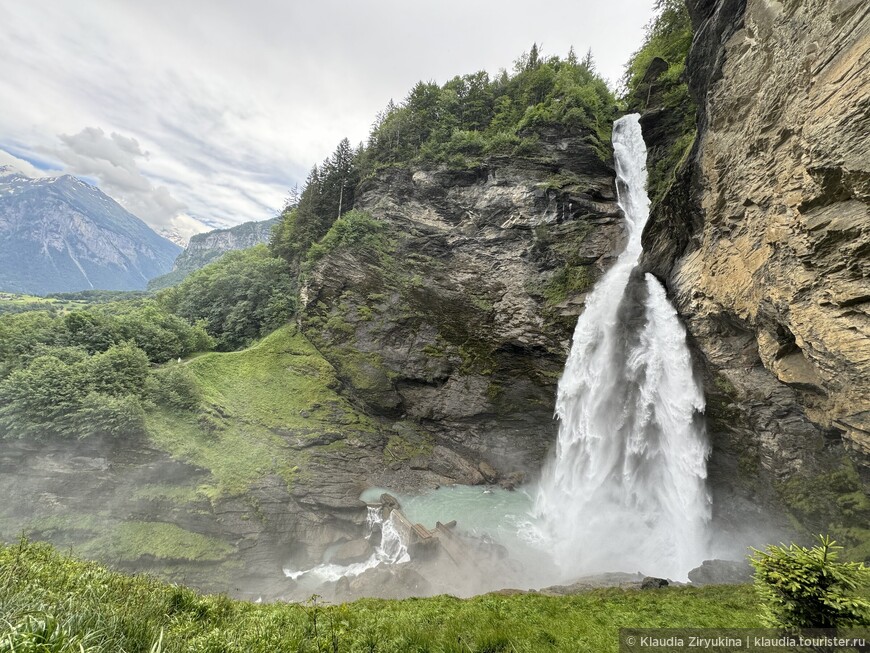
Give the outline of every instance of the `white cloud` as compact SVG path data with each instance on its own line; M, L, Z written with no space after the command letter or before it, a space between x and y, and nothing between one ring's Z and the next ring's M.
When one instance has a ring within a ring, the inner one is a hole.
M34 178L54 176L62 172L59 170L45 170L36 167L28 161L18 157L0 148L0 167L5 166L11 166L26 176Z
M572 44L580 55L591 46L602 74L616 81L629 54L639 46L653 0L540 0L533 5L515 0L413 2L390 0L295 2L256 0L244 3L212 0L124 0L102 1L30 0L6 4L0 28L0 96L8 99L0 116L0 147L15 145L12 152L44 157L65 150L64 164L88 166L144 203L142 219L161 225L184 204L188 216L216 225L272 217L290 187L304 179L310 166L326 157L344 135L354 143L365 139L375 114L392 98L399 102L418 79L443 82L454 75L506 67L536 40L546 53L564 55Z
M155 186L139 169L139 160L147 159L148 154L142 150L137 140L114 132L107 136L101 128L87 127L75 135L60 134L62 146L53 152L54 156L66 165L69 173L96 178L100 187L130 211L158 230L173 229L185 237L206 230L205 226L190 218L186 213L188 208L186 204L174 198L165 186Z

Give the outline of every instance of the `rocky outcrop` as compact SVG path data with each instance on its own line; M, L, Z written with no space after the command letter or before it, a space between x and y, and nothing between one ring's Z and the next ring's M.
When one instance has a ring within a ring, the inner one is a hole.
M0 540L13 541L21 535L45 541L128 572L149 572L208 591L227 592L240 597L281 596L289 590L282 566L313 566L321 561L330 543L350 541L362 532L366 505L359 500L361 468L375 468L378 463L369 449L351 445L346 451L314 451L308 463L306 480L290 487L279 475L265 475L240 494L211 496L202 488L210 480L208 471L174 459L145 440L134 439L123 442L100 440L69 443L6 441L0 449L0 491L8 499L0 512ZM349 548L338 554L348 559L360 555Z
M706 370L714 450L711 471L719 496L720 517L742 501L788 500L799 489L793 480L842 473L844 444L859 467L870 462L867 415L870 408L870 114L870 7L859 1L696 0L690 4L696 35L688 62L689 86L699 107L696 144L661 203L656 206L644 237L647 267L665 280ZM845 472L852 480L838 491L862 493L855 472Z
M355 207L371 214L383 227L366 244L348 245L327 253L308 271L302 292L304 329L323 355L335 365L346 389L366 410L410 427L392 437L386 453L407 484L432 485L447 479L474 484L506 474L537 471L556 434L552 416L556 385L584 294L619 249L623 231L614 196L613 170L583 139L555 132L542 139L541 150L526 158L491 157L468 169L386 168L360 186Z
M698 567L688 572L688 578L693 585L699 586L710 585L751 583L753 576L753 569L747 561L718 560L706 560Z

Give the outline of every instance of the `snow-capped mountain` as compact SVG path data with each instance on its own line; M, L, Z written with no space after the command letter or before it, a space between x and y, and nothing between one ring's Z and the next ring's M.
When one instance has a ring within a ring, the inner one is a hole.
M32 179L12 167L0 167L0 290L36 294L96 289L135 290L145 288L149 279L169 271L182 248L159 235L144 223L98 189L70 175Z
M190 238L183 235L177 230L169 228L163 228L158 231L159 235L168 240L183 248L187 246L189 239Z

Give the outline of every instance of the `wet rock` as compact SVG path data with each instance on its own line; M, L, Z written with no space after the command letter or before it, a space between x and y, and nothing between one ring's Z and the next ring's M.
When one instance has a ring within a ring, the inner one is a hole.
M751 565L745 561L736 561L715 559L703 561L702 565L690 571L688 577L691 583L699 586L715 584L739 584L752 582L753 572Z
M400 565L389 567L381 565L354 577L349 578L346 590L347 596L342 598L375 597L397 599L418 596L425 596L430 594L430 584L423 576L408 565Z
M653 577L644 577L641 583L641 589L645 590L652 589L658 589L669 586L669 580Z
M517 487L523 484L526 480L526 474L522 472L516 472L516 471L508 474L499 480L499 486L507 490L512 491Z
M571 584L551 586L540 590L542 594L558 596L570 595L588 591L592 589L607 587L618 587L628 589L639 589L644 577L640 574L633 574L621 572L611 572L586 576L578 579Z
M410 469L415 470L421 471L425 471L430 469L430 464L426 457L418 456L411 459L408 465Z
M333 553L330 562L340 565L347 565L367 561L371 556L373 551L370 542L364 539L358 539L346 542L338 546Z
M478 469L484 478L487 483L494 483L498 478L498 472L490 465L487 462L483 461L478 465Z
M438 444L433 450L432 459L430 463L430 469L434 472L454 480L459 483L469 485L478 485L484 483L484 477L472 463L458 453Z
M413 452L406 459L386 461L391 476L414 483L403 471L433 472L416 476L421 487L448 480L474 484L487 480L477 464L483 458L495 469L538 469L556 434L552 414L557 380L585 288L550 291L567 268L577 267L591 282L612 263L612 253L624 234L615 202L611 161L604 161L583 138L554 127L541 133L540 151L529 157L492 157L471 170L385 168L360 185L355 207L370 213L383 225L393 265L384 267L382 253L365 248L342 248L326 254L312 268L301 291L303 329L339 373L345 395L388 420L410 420L429 435L427 450L435 442L457 453L457 458Z
M383 493L380 497L380 502L383 508L390 510L395 509L401 509L401 506L398 500L392 495L388 493Z
M689 89L699 107L697 138L666 193L654 208L644 234L644 265L667 285L706 378L708 426L714 450L709 464L715 520L723 533L765 531L765 541L791 537L787 505L782 504L784 483L843 471L849 458L858 465L865 493L870 479L870 442L863 431L845 426L850 417L870 410L870 143L867 138L870 73L866 55L870 31L870 16L850 2L836 3L820 0L778 4L767 0L694 0L688 3L696 36L686 65ZM664 115L649 115L643 122L650 150L662 149ZM827 527L832 516L794 513L810 529Z

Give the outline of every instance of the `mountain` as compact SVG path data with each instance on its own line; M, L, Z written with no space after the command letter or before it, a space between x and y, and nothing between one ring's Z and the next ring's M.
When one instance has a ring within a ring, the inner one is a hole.
M499 108L500 122L515 117L514 135L448 131L455 92L425 85L381 123L358 170L337 155L313 174L297 206L274 230L296 293L269 297L253 270L269 270L261 259L177 291L177 306L234 327L277 311L295 309L294 320L243 351L215 352L145 370L158 402L146 407L142 431L123 440L5 440L0 451L0 495L12 497L0 509L0 538L11 540L22 531L100 556L129 571L147 571L208 589L267 599L312 592L296 572L331 562L364 560L371 550L361 489L418 495L437 487L534 484L556 439L555 398L576 323L594 283L610 268L625 238L608 135L616 101L593 122L580 122L561 97L527 108L522 91L513 114ZM869 15L857 1L786 3L775 12L764 0L693 0L684 79L678 74L685 52L640 72L631 106L642 114L654 200L644 236L643 267L662 280L688 332L693 361L704 380L714 556L743 558L747 546L829 532L847 547L847 556L870 560L868 349L868 155L866 146L868 66L863 65ZM386 581L381 568L324 587L329 601L373 593L458 593L451 574L425 575L415 563ZM227 247L235 237L222 230L196 238L185 257L209 262L208 237ZM557 75L546 62L512 78L535 89ZM629 418L662 419L655 410L628 415L622 397L613 398L614 429ZM620 309L620 321L640 323L641 291ZM459 508L457 532L483 527L472 514ZM465 571L473 592L508 576L486 572L482 583ZM143 333L159 314L147 309L133 322ZM446 120L438 129L408 133L425 118ZM55 380L36 365L26 378ZM154 347L161 357L177 361L176 350ZM142 341L184 342L159 333ZM32 392L27 386L16 400L26 407ZM6 347L0 357L36 349ZM196 406L177 405L184 389ZM853 98L828 104L842 90ZM188 323L165 318L166 329ZM29 371L29 358L11 361Z
M144 223L98 189L70 175L53 178L29 178L9 166L0 169L0 290L34 294L77 291L87 289L142 290L150 279L168 271L181 248L157 234Z
M163 228L157 233L161 236L181 247L186 247L188 240L188 238L180 234L177 230L169 228Z
M216 260L228 252L244 249L268 242L273 227L278 221L278 217L263 221L251 221L226 229L219 229L191 236L186 248L177 258L171 272L150 281L147 287L151 290L162 289L179 283L193 272Z

